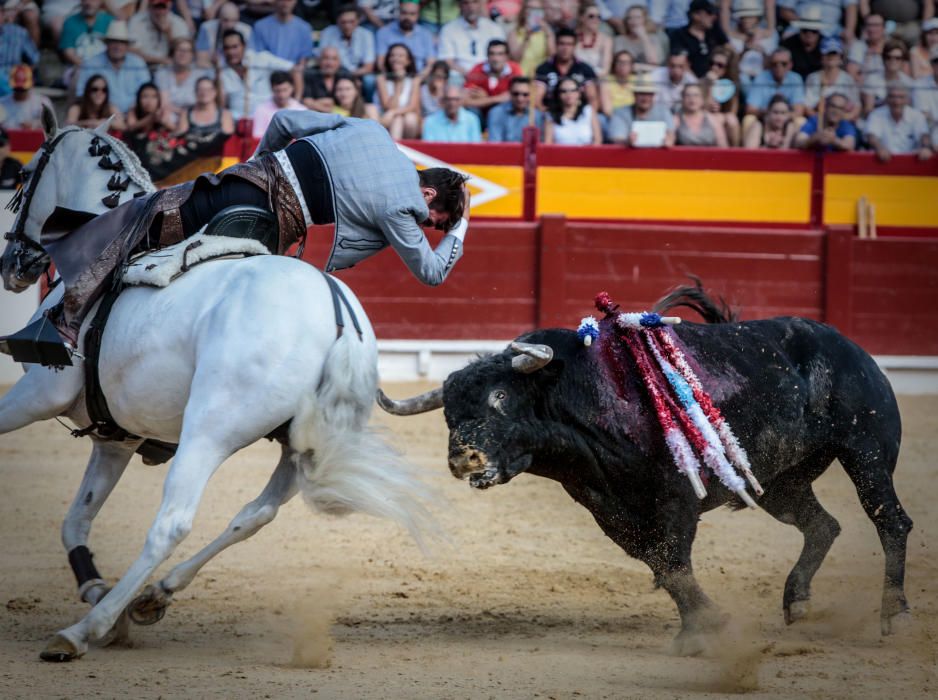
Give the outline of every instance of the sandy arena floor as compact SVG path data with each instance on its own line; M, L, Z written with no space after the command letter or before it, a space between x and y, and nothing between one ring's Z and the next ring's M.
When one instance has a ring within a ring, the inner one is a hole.
M937 697L938 597L936 466L938 398L903 398L904 442L896 479L899 495L916 525L909 542L907 590L916 620L897 637L881 639L878 616L883 560L879 542L842 470L836 465L815 484L821 501L839 520L844 530L815 580L811 617L787 629L780 614L783 581L801 546L800 534L760 512L717 511L704 517L697 540L695 566L703 586L735 619L711 656L687 659L668 654L679 620L668 595L653 589L649 571L606 540L589 515L552 482L526 476L482 494L451 478L445 464L446 431L440 413L408 419L379 418L445 500L435 511L454 544L428 559L395 526L360 515L337 519L309 512L299 498L288 504L271 527L212 561L156 627L133 627L133 648L92 649L82 660L61 666L41 663L37 654L50 636L84 614L59 538L60 521L78 485L90 446L51 421L0 438L0 697L5 698L646 698L712 698L744 692L751 698L914 698ZM115 578L136 557L158 503L165 467L147 467L135 459L99 517L91 544L101 573ZM243 452L221 468L210 484L192 534L171 562L190 555L220 532L233 514L260 491L276 461L277 449L265 442ZM387 387L397 396L426 388L422 384Z

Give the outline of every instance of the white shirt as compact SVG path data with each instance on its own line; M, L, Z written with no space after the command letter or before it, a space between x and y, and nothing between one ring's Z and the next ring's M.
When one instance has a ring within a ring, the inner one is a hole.
M243 65L248 67L244 82L236 71L227 65L221 70L221 80L228 107L231 111L235 120L251 115L257 105L271 97L270 73L277 70L290 71L294 64L288 60L280 58L266 51L258 52L248 49L244 53Z
M812 109L817 106L821 97L825 98L836 93L842 94L854 105L859 105L859 90L854 79L845 70L841 69L833 85L825 85L821 91L821 81L823 72L819 71L809 74L805 82L805 105Z
M554 123L553 127L554 143L558 145L589 145L593 143L592 122L592 106L586 105L576 121L562 117L560 124Z
M463 71L468 72L476 65L486 60L488 44L493 39L505 40L505 34L503 28L488 18L482 17L478 19L476 27L470 26L463 17L459 17L454 20L445 24L440 31L439 40L439 59L453 59Z
M923 136L929 133L927 121L924 114L920 111L912 107L906 106L899 122L895 121L891 115L887 104L872 111L867 120L867 136L875 136L879 141L891 154L906 154L915 153L920 149Z
M651 77L658 89L658 92L655 99L655 103L661 105L673 113L681 105L681 94L685 85L698 83L698 79L688 67L685 73L680 84L676 85L671 83L667 67L662 66L654 69L650 72Z
M915 108L923 112L932 125L938 125L938 84L934 76L926 76L918 81L913 96L913 104Z

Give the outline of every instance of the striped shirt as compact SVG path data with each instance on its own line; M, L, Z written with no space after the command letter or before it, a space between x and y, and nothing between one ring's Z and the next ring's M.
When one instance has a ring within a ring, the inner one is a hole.
M25 29L19 25L7 23L0 26L0 69L5 77L14 66L23 63L35 66L39 61L39 52Z

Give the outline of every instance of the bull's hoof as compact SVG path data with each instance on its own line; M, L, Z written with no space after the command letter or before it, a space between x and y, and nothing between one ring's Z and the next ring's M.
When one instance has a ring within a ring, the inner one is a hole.
M40 653L40 657L43 661L52 662L66 662L78 659L84 654L84 650L81 650L61 634L56 634L53 638Z
M810 611L810 604L809 600L801 600L799 601L795 601L784 608L784 620L786 625L790 625L797 621L806 617Z
M157 623L164 617L171 600L170 595L157 586L148 585L140 595L132 601L127 609L127 613L131 621L138 625L147 626Z
M698 656L705 653L708 649L711 635L705 632L693 630L683 630L673 639L671 647L671 654L675 656L689 657Z
M907 609L893 615L883 614L881 617L881 632L882 636L901 635L913 627L915 620L910 611Z

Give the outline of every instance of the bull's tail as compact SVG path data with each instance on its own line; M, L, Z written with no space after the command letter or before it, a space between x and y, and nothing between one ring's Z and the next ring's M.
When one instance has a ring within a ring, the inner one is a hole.
M705 292L701 280L693 275L688 275L694 282L694 286L680 286L675 288L655 303L653 311L661 314L675 307L687 307L698 313L707 323L730 323L738 321L738 314L730 308L726 301L721 297L713 299Z
M364 341L349 327L329 350L324 365L322 379L315 393L306 397L291 424L289 438L298 474L298 482L305 501L311 507L330 514L342 514L357 511L391 519L406 528L422 548L439 531L424 504L432 499L432 493L413 476L411 467L368 422L377 388L377 351L371 328L366 328Z

